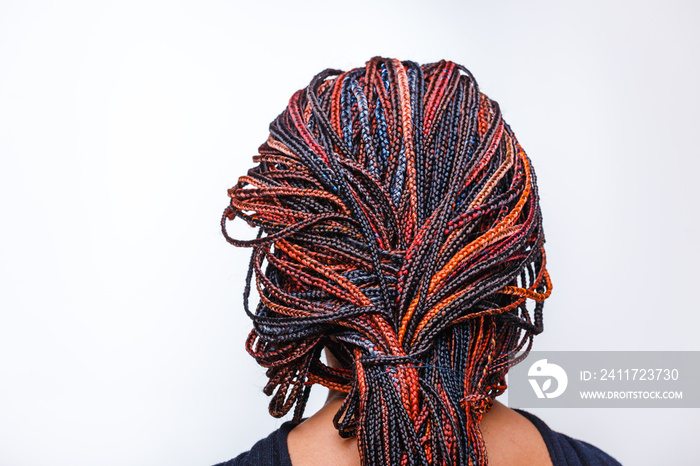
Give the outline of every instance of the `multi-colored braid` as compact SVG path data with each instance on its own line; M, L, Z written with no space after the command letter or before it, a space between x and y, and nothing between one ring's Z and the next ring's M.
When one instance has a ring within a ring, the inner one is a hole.
M263 391L271 396L270 413L281 417L295 405L294 421L301 420L311 386L316 383L348 394L334 422L342 437L357 436L363 465L486 464L486 452L479 428L482 416L505 387L505 373L529 351L533 336L542 331L542 307L552 288L545 264L544 240L535 176L527 156L501 115L498 105L480 92L475 80L466 68L446 60L426 65L375 57L363 67L344 72L329 69L318 74L306 88L295 93L283 113L270 125L270 135L252 161L259 163L228 192L231 200L222 217L222 231L231 245L253 247L243 303L255 326L247 341L247 349L267 371L269 382ZM226 233L226 221L238 217L260 230L256 240L235 240ZM255 314L247 308L253 271L260 300ZM329 367L319 360L324 346L341 362L342 368Z

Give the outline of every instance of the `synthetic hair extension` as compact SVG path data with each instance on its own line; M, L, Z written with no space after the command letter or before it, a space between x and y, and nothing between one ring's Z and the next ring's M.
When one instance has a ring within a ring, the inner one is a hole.
M505 373L529 352L533 336L542 331L542 304L552 291L545 265L544 239L535 175L528 157L503 119L498 104L481 93L470 71L448 60L420 66L414 62L375 57L363 67L347 71L325 70L292 96L286 109L270 124L270 136L253 159L257 164L228 191L230 202L221 220L222 233L233 246L253 248L244 294L244 307L255 325L246 343L247 350L267 371L271 414L279 418L294 408L294 422L300 422L313 383L348 393L333 422L342 437L357 436L362 465L484 465L488 460L478 424L505 387ZM259 229L257 239L239 240L227 235L226 224L237 217ZM341 368L328 367L319 360L324 346L343 364ZM260 301L254 314L248 305L253 272Z

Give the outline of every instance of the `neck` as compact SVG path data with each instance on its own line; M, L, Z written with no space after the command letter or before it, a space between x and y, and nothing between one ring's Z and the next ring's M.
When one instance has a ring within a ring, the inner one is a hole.
M360 466L360 460L356 438L345 439L340 437L333 424L333 418L341 406L346 395L342 392L331 390L324 405L320 410L298 426L291 430L287 439L290 456L293 465L297 466L333 464L339 466ZM480 426L489 459L489 464L493 466L506 465L513 466L531 464L552 465L546 446L534 425L521 415L495 400L490 411L484 414ZM533 458L538 461L530 462Z

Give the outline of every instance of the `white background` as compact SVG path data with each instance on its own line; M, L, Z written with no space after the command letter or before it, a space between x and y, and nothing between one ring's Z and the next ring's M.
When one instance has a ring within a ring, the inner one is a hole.
M206 465L232 458L281 423L267 415L267 399L260 391L267 378L242 347L251 324L242 311L241 296L249 252L228 246L219 231L219 218L228 201L226 190L253 165L251 158L267 136L267 125L282 111L291 95L325 67L350 69L379 54L424 63L446 58L468 66L486 94L500 102L506 119L532 159L538 175L554 293L545 306L545 331L534 343L538 350L698 350L698 212L699 40L697 3L660 1L514 2L377 1L373 2L77 1L46 2L0 0L0 465ZM591 442L626 464L693 464L700 422L697 410L679 409L537 410L552 428ZM325 390L317 387L309 413L319 406ZM233 224L234 233L250 238L250 232Z

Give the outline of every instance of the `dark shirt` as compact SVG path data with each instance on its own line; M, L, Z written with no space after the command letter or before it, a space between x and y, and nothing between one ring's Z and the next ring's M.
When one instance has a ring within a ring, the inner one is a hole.
M554 466L612 466L621 465L618 461L591 444L581 441L551 430L541 419L528 412L516 409L520 414L524 416L537 428L545 443ZM294 426L291 422L286 422L277 430L273 432L267 437L257 442L248 452L242 453L233 459L214 466L292 466L287 445L287 436Z
M572 438L564 434L551 430L547 424L535 415L525 411L514 409L519 413L528 419L537 428L543 439L546 444L553 466L574 466L578 465L587 466L622 466L619 462L598 448L586 442Z

